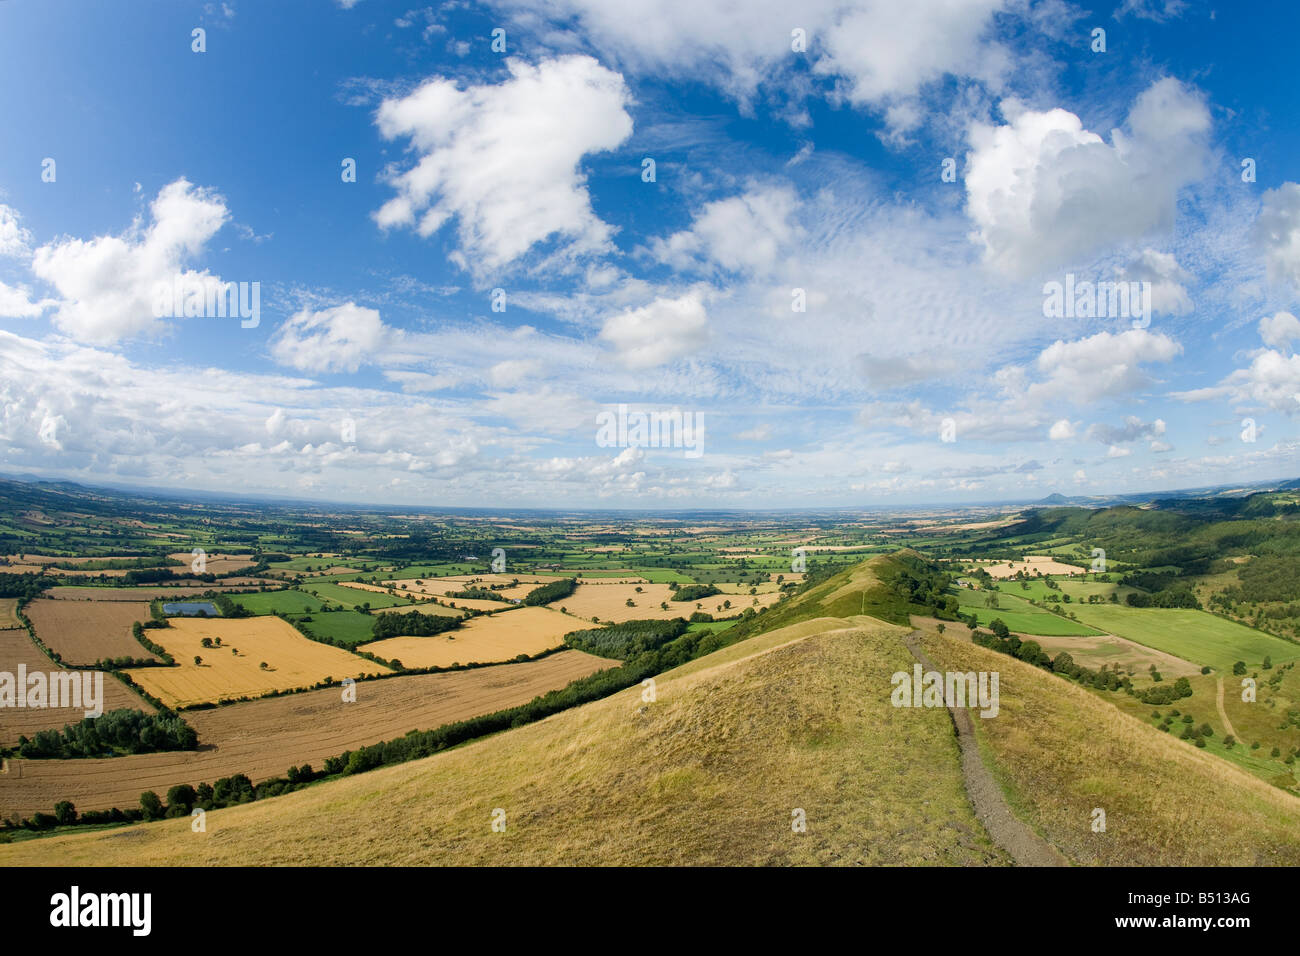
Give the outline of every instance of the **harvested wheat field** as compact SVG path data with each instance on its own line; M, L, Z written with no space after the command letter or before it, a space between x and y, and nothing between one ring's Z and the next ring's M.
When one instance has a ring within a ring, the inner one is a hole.
M202 573L222 574L252 566L255 563L251 554L237 555L232 555L220 553L210 553L205 556L204 566L197 570ZM195 559L189 551L170 554L169 558L179 561L187 568L194 570L193 563Z
M562 644L564 635L581 627L580 623L555 611L540 607L522 607L507 613L473 618L457 629L443 634L419 637L397 637L362 645L361 649L388 660L399 660L407 667L451 666L456 663L488 663L511 660L521 654L532 656Z
M1038 574L1050 575L1061 574L1067 575L1087 573L1087 568L1063 563L1050 556L1026 556L1024 560L1019 562L1005 562L983 566L992 578L1000 580L1013 578L1020 571L1031 576Z
M0 745L14 745L20 735L29 737L39 730L60 729L66 724L76 723L83 719L85 708L45 708L35 709L0 707ZM45 674L66 669L55 664L33 643L25 629L0 629L0 671L17 674L19 665L25 665L28 673L40 672ZM112 675L106 673L103 678L104 710L130 708L152 713L154 708ZM7 784L0 784L0 792L5 788Z
M515 606L508 602L472 599L446 598L442 596L447 588L439 583L442 579L422 579L424 584L417 584L415 578L390 582L380 586L351 582L337 582L347 587L389 594L411 598L418 596L434 597L446 604L457 608L478 610L492 612Z
M0 818L26 817L37 811L50 812L55 802L69 798L81 810L134 807L145 789L163 794L174 784L208 782L242 772L256 782L284 774L288 767L309 763L319 769L325 759L351 749L522 704L594 672L621 664L574 650L565 650L541 659L449 673L402 676L356 684L356 703L343 703L340 688L330 688L188 712L183 716L199 735L201 750L120 757L102 760L13 760L0 788Z
M129 669L131 678L170 707L177 707L257 696L273 691L312 686L329 676L337 680L390 670L339 648L311 641L282 619L272 616L232 619L171 618L169 627L152 631L149 637L174 656L177 666ZM201 645L202 638L220 639L223 646L208 648ZM193 657L199 656L203 663L196 665Z
M1201 674L1200 666L1168 653L1145 646L1115 635L1092 636L1046 636L1036 635L1031 637L1052 657L1063 651L1068 652L1077 664L1095 669L1101 666L1118 664L1122 667L1131 667L1144 674L1153 663L1166 680Z
M25 609L38 638L70 664L89 665L105 659L125 657L141 660L159 660L134 638L132 624L152 620L148 602L110 601L69 601L40 598L29 603Z
M563 607L567 613L589 620L597 618L602 622L620 622L637 619L669 619L677 617L688 618L698 610L717 616L734 616L750 606L756 609L776 603L780 596L778 590L757 595L721 594L692 601L673 601L674 593L667 584L589 584L578 584L574 593L549 605L554 608ZM630 599L634 606L626 605ZM724 606L729 600L731 608ZM660 607L666 602L667 608Z
M453 592L479 588L486 589L496 587L495 593L508 600L513 599L521 600L542 584L558 580L557 576L539 577L534 575L481 574L477 575L460 575L417 580L423 581L422 585L416 585L414 581L407 580L396 583L420 587L421 593L439 595L445 595ZM465 606L460 599L450 598L460 605ZM510 586L516 579L518 584Z
M0 629L13 628L19 628L24 626L17 616L17 598L4 598L0 600Z

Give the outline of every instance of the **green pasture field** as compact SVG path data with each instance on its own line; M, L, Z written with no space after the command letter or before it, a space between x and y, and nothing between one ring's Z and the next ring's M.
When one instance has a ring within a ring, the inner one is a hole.
M356 588L351 588L328 581L319 581L310 579L303 582L299 587L301 591L318 596L322 600L352 608L368 603L371 608L382 608L410 604L411 600L385 593Z
M352 646L373 640L373 628L374 616L350 610L342 611L320 612L305 616L312 618L304 624L315 636L328 638ZM290 619L297 621L305 615L298 615Z
M1242 660L1251 668L1258 667L1265 656L1270 656L1274 665L1300 657L1300 646L1263 633L1247 626L1220 618L1207 612L1189 609L1131 608L1124 606L1082 604L1073 606L1080 620L1108 632L1230 674L1235 661Z
M292 614L297 613L314 613L320 609L321 603L317 598L299 591L291 589L285 590L230 595L232 601L255 615L264 615L279 612Z
M962 612L975 614L979 625L989 627L993 619L1001 619L1010 630L1026 634L1038 634L1049 636L1097 635L1102 633L1092 627L1035 607L1022 599L1000 592L954 588L949 592L956 596ZM999 607L991 608L985 604L989 594L997 596Z

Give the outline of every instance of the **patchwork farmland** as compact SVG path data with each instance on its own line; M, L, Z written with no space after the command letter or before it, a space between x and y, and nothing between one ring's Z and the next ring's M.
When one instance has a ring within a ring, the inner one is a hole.
M175 658L176 666L161 668L134 668L126 671L141 687L173 709L314 686L329 677L339 680L389 672L389 668L361 659L345 651L308 640L288 623L276 617L228 619L171 618L169 627L153 631L153 638Z
M150 754L92 761L22 760L22 768L0 786L0 819L30 815L67 798L86 810L134 806L144 790L162 791L180 782L198 784L244 772L257 781L281 774L290 766L307 763L320 767L326 759L363 745L517 705L584 676L618 664L577 651L563 651L538 660L449 673L404 676L357 683L355 703L345 703L338 687L187 712L186 717L205 744L199 751Z

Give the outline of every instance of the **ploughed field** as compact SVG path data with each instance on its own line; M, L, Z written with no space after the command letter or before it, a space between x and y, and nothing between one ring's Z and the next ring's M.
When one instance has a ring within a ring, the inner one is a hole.
M40 730L61 729L66 724L75 724L83 719L85 708L35 708L0 707L0 745L13 746L20 735L30 737ZM17 675L19 665L25 665L28 673L38 672L46 674L66 669L53 663L32 641L25 629L0 629L0 671ZM105 674L103 679L104 711L128 707L152 713L154 708L128 687L110 674ZM9 787L9 778L0 776L0 794ZM67 761L73 765L85 764L86 760Z
M208 782L243 772L256 782L285 773L289 767L309 763L319 770L325 759L351 749L515 706L595 672L620 663L567 649L536 661L440 674L407 675L355 684L356 703L344 703L342 689L336 687L188 712L182 716L198 732L200 750L98 759L10 761L10 772L0 776L0 818L27 817L36 811L49 812L55 803L68 798L81 810L136 807L143 790L154 790L161 795L174 784Z
M148 602L110 601L72 601L41 598L30 602L25 610L39 639L69 663L81 665L93 664L101 660L128 657L137 660L158 660L132 634L132 623L152 620Z

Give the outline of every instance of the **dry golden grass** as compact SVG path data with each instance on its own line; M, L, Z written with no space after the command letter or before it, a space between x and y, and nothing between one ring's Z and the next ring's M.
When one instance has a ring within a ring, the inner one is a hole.
M950 638L926 635L924 646L940 667L958 671L997 671L1000 675L1000 713L996 718L974 720L983 750L1017 814L1076 863L1098 865L1239 866L1300 864L1300 801L1221 759L1176 741L1069 682L1007 656ZM1091 832L1094 807L1106 812L1106 833Z
M386 672L390 670L339 648L308 640L284 620L270 615L250 618L226 619L170 618L170 627L148 632L151 639L172 654L178 666L131 669L127 672L142 687L171 707L182 707L311 686L328 677L339 679ZM201 645L202 638L219 638L223 646L206 648ZM202 665L194 664L195 655L201 657Z
M582 626L571 618L544 607L521 607L506 613L473 618L457 629L443 634L417 637L396 637L362 645L362 649L387 660L399 660L407 667L449 666L456 663L490 663L508 661L521 654L532 656L562 644L564 635Z
M1 865L210 865L773 864L986 864L1006 861L988 842L965 797L950 720L944 711L890 707L888 676L911 665L897 628L886 625L841 629L842 621L820 621L811 637L806 623L749 640L657 678L657 701L645 703L639 687L440 755L209 814L206 834L193 834L186 819L0 846ZM505 811L506 832L491 831L493 810ZM806 813L806 832L793 832L793 810Z

